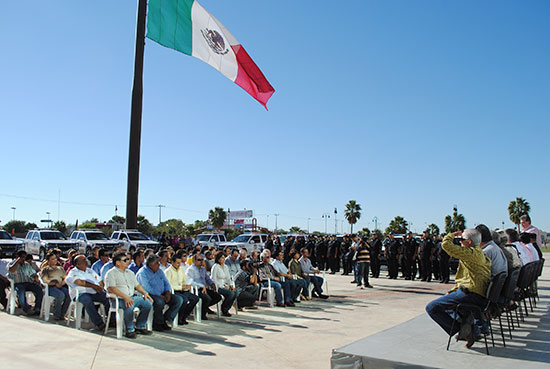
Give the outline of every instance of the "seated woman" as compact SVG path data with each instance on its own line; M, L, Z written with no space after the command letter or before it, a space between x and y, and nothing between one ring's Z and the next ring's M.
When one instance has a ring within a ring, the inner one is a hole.
M70 304L70 298L68 288L65 281L66 277L66 273L63 267L59 266L57 257L55 253L49 253L46 258L47 263L39 273L43 283L48 285L49 296L54 297L54 308L53 312L55 320L64 320L67 311Z
M232 283L231 277L229 272L229 268L225 266L225 261L226 257L223 252L218 252L215 257L215 262L211 270L211 277L217 287L218 293L222 295L224 298L221 308L222 308L222 314L227 317L230 317L229 309L230 309L236 297L235 289Z

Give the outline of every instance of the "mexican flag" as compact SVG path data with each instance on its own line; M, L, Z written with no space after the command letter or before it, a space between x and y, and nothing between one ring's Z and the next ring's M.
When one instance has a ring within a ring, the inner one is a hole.
M227 30L223 24L201 6L196 0L149 0L147 22L147 37L152 40L164 46L198 58L207 63L241 87L264 106L275 91L243 47L231 33Z

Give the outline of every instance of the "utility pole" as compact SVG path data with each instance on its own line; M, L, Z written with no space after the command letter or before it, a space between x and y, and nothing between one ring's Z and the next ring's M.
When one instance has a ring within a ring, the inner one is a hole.
M307 223L308 221L307 226L308 235L310 232L310 219L312 218L307 218Z
M335 208L334 211L335 228L335 234L339 233L337 231L337 208Z
M147 0L139 0L138 5L136 33L134 76L132 94L130 135L129 142L128 176L127 189L126 227L132 229L137 228L138 201L139 181L140 156L142 113L143 83L143 66L145 39Z
M11 220L15 221L15 213L16 207L11 207L11 208L13 211L13 219Z
M323 220L324 218L325 224L325 235L327 232L327 221L329 217L330 219L330 215L328 213L324 213L322 216Z
M157 205L157 206L159 209L159 226L161 223L161 210L163 207L167 207L163 205Z
M266 215L267 219L267 224L266 229L270 230L269 229L269 214Z
M373 229L378 229L378 218L375 216L373 219L374 224L375 222L375 228Z
M278 218L279 214L277 213L274 214L275 218L275 228L274 233L277 233L278 225Z

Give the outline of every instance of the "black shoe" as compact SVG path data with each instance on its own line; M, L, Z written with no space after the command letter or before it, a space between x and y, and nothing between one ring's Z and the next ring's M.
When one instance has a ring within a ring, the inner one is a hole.
M154 331L163 332L165 330L164 327L164 325L155 325L154 323L153 328Z
M207 314L218 314L209 308L207 310Z
M373 288L373 286L369 284L365 287L369 288Z
M179 319L178 322L179 325L187 325L189 324L186 319Z
M285 307L285 304L283 303L279 303L275 305L278 307Z
M162 326L165 332L166 331L170 331L172 329L171 325L170 325L167 323L166 323Z
M290 302L286 302L285 305L288 307L295 307L295 304L293 302L289 301Z
M319 298L324 299L328 299L329 296L322 294L321 295L320 293Z
M350 283L354 284L358 282L356 280L352 280Z
M201 317L202 320L210 320L208 319L206 314L203 314Z
M126 332L125 336L130 339L135 339L137 336L138 335L134 332Z
M136 328L135 331L136 334L147 335L151 335L152 333L152 331L145 329Z
M229 312L225 311L227 312L222 312L222 315L226 317L231 317L232 316Z
M102 332L104 331L106 326L104 322L102 322L96 326L97 329Z
M299 303L302 301L297 300L293 300L293 303Z

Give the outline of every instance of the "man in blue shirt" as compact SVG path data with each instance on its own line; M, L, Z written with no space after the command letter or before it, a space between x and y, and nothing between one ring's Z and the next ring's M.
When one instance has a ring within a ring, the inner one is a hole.
M99 275L101 275L101 270L104 265L109 261L109 255L108 251L104 249L100 249L98 253L98 255L99 259L92 265L92 269Z
M183 297L171 293L171 286L164 273L160 268L160 259L156 254L151 254L147 257L145 265L138 272L136 276L138 281L153 299L153 329L156 331L163 331L172 329L170 325L175 318L183 302ZM168 310L164 313L164 307L168 305Z
M143 265L145 259L143 250L139 249L133 253L132 257L133 261L128 268L130 270L136 274Z
M204 263L204 256L197 252L193 258L193 264L187 271L187 282L193 286L198 288L199 296L202 301L202 315L201 319L208 320L206 313L214 313L209 307L217 304L221 299L221 295L216 291L216 287L213 281L208 275L203 263Z

